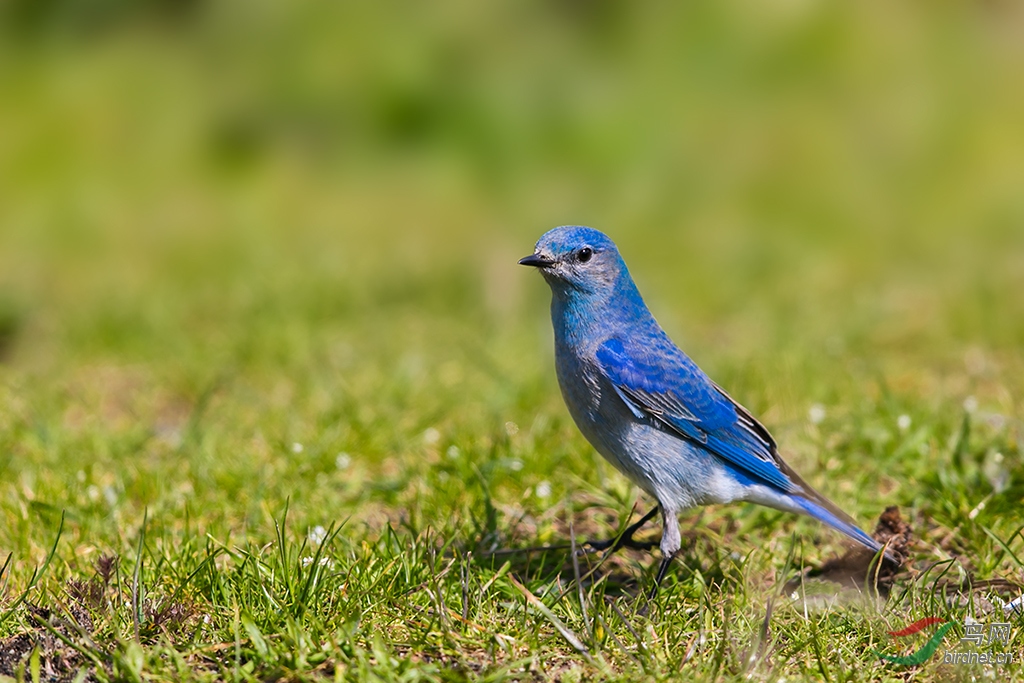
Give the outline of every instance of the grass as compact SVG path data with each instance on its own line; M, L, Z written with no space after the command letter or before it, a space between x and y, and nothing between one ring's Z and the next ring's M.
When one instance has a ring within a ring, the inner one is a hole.
M693 3L682 9L499 5L486 13L454 2L411 17L401 6L206 5L165 25L145 15L75 24L81 5L67 0L33 19L0 47L0 672L19 680L668 680L958 680L981 676L1021 680L1022 666L944 665L968 618L1014 624L1006 650L1024 658L1024 622L998 609L1024 582L1022 425L1024 306L1021 53L1013 7L794 6L755 13L738 3ZM572 559L570 551L502 552L611 535L651 505L591 449L568 418L554 379L546 287L514 263L547 227L589 222L615 237L657 318L711 376L763 419L801 475L869 528L887 506L897 504L916 535L912 563L883 601L818 583L783 591L785 584L843 550L841 539L810 521L746 505L686 513L687 544L646 617L640 611L659 558L639 552ZM956 622L935 658L906 669L878 658L917 650L928 633L896 641L886 633L930 615Z

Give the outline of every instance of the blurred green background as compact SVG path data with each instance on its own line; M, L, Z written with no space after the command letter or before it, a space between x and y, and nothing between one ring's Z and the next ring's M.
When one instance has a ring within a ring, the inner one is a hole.
M471 462L452 471L462 487L473 468L496 467L494 495L513 502L539 478L555 479L554 499L611 475L572 428L554 386L546 287L515 263L547 228L571 222L596 226L616 239L657 317L693 357L776 430L808 478L867 520L890 502L908 505L935 492L914 482L921 460L940 462L968 396L987 413L1020 420L1024 310L1024 6L1014 2L653 2L328 2L252 0L5 0L0 50L0 499L15 525L0 535L25 573L48 546L59 510L69 510L78 555L92 558L96 545L116 548L147 506L156 525L187 525L188 507L211 530L262 529L290 495L300 519L448 517L446 457ZM843 489L820 478L836 441L853 444L839 453L861 484ZM929 427L907 456L894 424L900 412ZM879 421L874 432L841 438L851 415ZM806 422L812 404L826 408L825 435ZM876 469L862 456L873 448L897 463ZM526 468L494 464L524 457Z
M254 308L302 321L313 307L334 320L359 307L379 310L434 293L437 307L461 315L471 306L497 327L535 324L542 296L512 264L546 228L565 223L592 224L616 237L657 309L674 330L727 329L736 316L791 317L787 326L764 321L763 334L792 334L813 349L849 317L878 315L863 330L888 342L1013 344L1021 339L1022 248L1024 153L1024 13L1016 3L821 3L813 1L657 3L576 2L474 3L7 0L0 60L0 279L8 316L29 326L16 350L22 363L87 350L150 355L192 349L215 334L238 341ZM737 341L754 348L764 340L756 334Z

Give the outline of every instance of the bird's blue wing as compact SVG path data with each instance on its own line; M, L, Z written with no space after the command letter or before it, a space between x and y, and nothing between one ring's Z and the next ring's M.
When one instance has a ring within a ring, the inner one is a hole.
M598 364L621 398L636 416L650 419L686 438L700 444L756 481L761 481L788 493L802 491L802 487L789 476L791 472L778 456L774 440L763 426L705 375L695 364L665 336L641 344L613 338L601 344L596 354Z

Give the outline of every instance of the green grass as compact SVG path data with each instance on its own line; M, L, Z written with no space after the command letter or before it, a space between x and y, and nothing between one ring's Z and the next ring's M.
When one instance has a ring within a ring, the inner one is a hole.
M157 3L89 5L65 0L10 20L0 47L0 563L0 663L14 679L119 680L728 680L1024 680L1024 620L1014 616L1007 668L942 665L969 615L988 624L1002 619L992 605L1021 593L1024 396L1023 60L1013 6L790 4L758 10L740 3L699 2L680 7L442 3L431 10L387 4L203 3L169 21ZM648 615L639 614L659 557L635 552L571 561L570 552L494 552L610 535L624 526L639 494L591 449L569 419L555 385L545 285L514 263L546 228L569 222L589 223L613 235L657 318L693 358L772 429L789 463L869 529L885 507L897 504L916 535L913 560L886 600L869 600L828 585L807 585L808 601L781 587L844 549L840 538L811 521L745 505L684 514L688 542ZM929 615L956 622L936 658L909 670L881 661L872 650L901 655L924 644L927 633L897 643L886 633Z

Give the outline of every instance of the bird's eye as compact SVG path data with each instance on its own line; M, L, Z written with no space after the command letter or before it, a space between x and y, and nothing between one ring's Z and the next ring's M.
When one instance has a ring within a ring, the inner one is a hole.
M584 247L578 251L577 257L578 261L584 263L590 260L593 254L593 250L589 247Z

